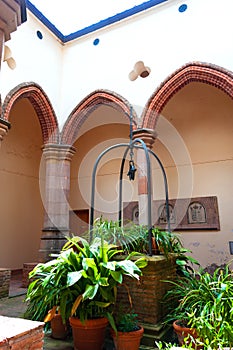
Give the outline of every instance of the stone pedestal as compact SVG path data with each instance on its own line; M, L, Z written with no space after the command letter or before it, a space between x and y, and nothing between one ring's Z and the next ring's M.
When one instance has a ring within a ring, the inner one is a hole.
M125 277L122 286L118 287L118 295L117 295L119 307L126 311L130 309L129 294L132 300L132 307L134 311L138 316L139 321L143 326L145 330L142 342L140 343L151 346L157 340L161 339L166 331L161 323L163 318L167 312L166 304L161 302L166 292L170 287L169 283L161 282L164 280L171 280L175 279L176 273L176 266L175 259L172 258L168 260L162 255L148 257L148 266L142 270L143 274L140 278L140 281Z
M23 265L23 269L22 284L22 288L27 288L29 284L29 274L34 268L38 263L37 262L34 262L30 263L24 263Z
M11 276L11 271L10 269L0 268L0 298L8 297L9 295L10 282Z

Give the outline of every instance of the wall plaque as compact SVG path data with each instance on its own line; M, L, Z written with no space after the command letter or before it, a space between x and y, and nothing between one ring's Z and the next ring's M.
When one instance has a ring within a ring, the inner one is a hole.
M219 216L217 198L216 196L210 196L206 197L198 197L187 199L173 199L169 200L169 210L171 229L174 230L220 230ZM166 205L164 200L156 200L152 202L152 221L153 225L158 226L167 230L167 214ZM138 201L132 202L125 202L124 205L123 215L125 223L130 220L137 224L139 221L139 212Z

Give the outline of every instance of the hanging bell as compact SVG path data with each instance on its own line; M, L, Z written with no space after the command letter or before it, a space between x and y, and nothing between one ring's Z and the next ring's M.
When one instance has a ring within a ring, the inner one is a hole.
M129 170L127 174L127 177L128 175L130 181L135 179L135 173L137 170L135 166L134 161L130 160L132 161L129 161Z

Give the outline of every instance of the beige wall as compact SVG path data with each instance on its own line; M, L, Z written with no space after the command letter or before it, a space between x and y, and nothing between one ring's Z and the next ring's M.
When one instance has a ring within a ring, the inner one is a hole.
M208 85L200 83L191 83L175 95L169 102L163 112L157 126L158 138L160 134L160 127L162 134L166 133L163 129L163 117L171 124L173 132L167 134L167 139L168 149L157 139L154 148L166 167L169 185L170 198L184 198L191 193L191 197L206 196L217 196L219 209L221 231L192 231L182 232L182 237L186 247L191 249L203 266L213 263L220 264L227 262L233 257L229 255L229 241L233 239L232 203L233 193L233 101L221 91ZM180 147L176 149L171 147L171 139L176 137L177 133L181 136ZM190 154L191 162L189 162L182 144L183 140ZM162 198L161 185L157 196ZM179 193L181 187L186 188L185 192ZM179 181L178 177L179 173L184 180ZM171 160L171 153L175 159ZM156 174L160 173L155 169Z
M118 112L112 108L106 107L100 107L90 115L87 121L88 131L84 122L83 128L85 133L80 130L81 135L74 144L76 151L71 164L71 181L70 204L71 209L86 209L90 207L91 189L91 178L94 164L98 156L106 149L110 146L120 143L129 143L129 125L127 120ZM120 167L121 162L125 148L118 148L111 151L103 157L101 162L99 163L96 180L95 204L95 218L100 215L117 220L118 216L118 191ZM137 184L132 182L130 183L127 178L123 187L123 200L137 199ZM128 162L126 162L124 171L125 175L128 171ZM110 124L107 124L109 114Z
M40 236L43 225L43 206L40 198L39 183L39 168L41 153L42 137L39 122L34 110L28 100L22 99L13 106L10 116L11 128L8 134L4 139L0 151L0 184L1 190L0 213L1 230L0 237L0 266L15 269L22 268L24 262L29 262L36 261L40 242Z
M229 253L229 241L233 239L233 224L231 219L233 190L232 182L233 166L233 120L232 116L233 102L228 96L221 91L206 84L192 83L185 87L172 98L164 109L156 128L158 136L153 149L160 158L165 167L168 179L170 198L181 198L205 196L217 196L218 202L220 222L220 231L209 230L205 231L182 231L182 238L185 246L193 251L193 255L199 260L203 267L212 263L221 264L229 261L231 257ZM91 178L94 163L99 154L111 144L115 144L119 142L129 142L129 128L127 124L115 123L98 125L107 110L101 109L94 112L88 119L88 128L80 131L81 136L76 141L75 146L77 151L72 161L71 170L71 188L70 203L71 209L84 209L89 207ZM101 208L96 211L96 216L102 213L106 217L117 219L118 192L117 187L119 172L119 166L122 152L114 151L100 164L96 184L96 206ZM153 199L159 199L164 198L164 187L161 173L156 162L152 159L153 189ZM124 188L123 201L137 200L137 181L133 183L126 178ZM119 112L114 111L116 119L120 118ZM90 128L93 120L93 129ZM130 185L135 188L131 191Z

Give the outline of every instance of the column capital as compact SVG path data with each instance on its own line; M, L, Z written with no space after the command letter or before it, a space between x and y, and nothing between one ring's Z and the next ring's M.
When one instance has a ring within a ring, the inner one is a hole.
M2 141L4 137L7 133L11 126L11 125L8 121L1 118L0 119L0 142Z
M142 128L133 131L133 139L139 138L143 141L144 141L147 147L147 148L152 149L154 143L157 136L157 133L152 129Z
M66 160L71 161L72 158L76 151L76 149L72 146L68 145L52 144L47 144L42 147L43 154L47 160L51 159L58 160Z

